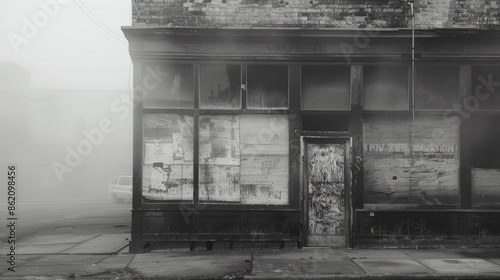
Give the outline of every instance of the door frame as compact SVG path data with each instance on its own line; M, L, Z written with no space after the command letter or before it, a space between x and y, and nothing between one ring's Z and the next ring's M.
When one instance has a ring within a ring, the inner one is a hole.
M352 158L352 137L332 136L301 136L301 180L300 188L301 228L301 239L302 247L307 247L308 243L307 239L309 230L308 184L308 171L307 144L344 144L346 148L344 172L344 181L345 193L344 202L345 214L344 218L345 228L345 242L344 246L348 247L352 247L353 220L352 197L352 176L351 172Z

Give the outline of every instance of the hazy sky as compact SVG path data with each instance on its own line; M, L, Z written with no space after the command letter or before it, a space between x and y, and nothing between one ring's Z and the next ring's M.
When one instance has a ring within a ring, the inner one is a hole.
M131 69L127 43L119 27L131 25L131 0L0 0L0 61L13 62L29 70L31 77L31 87L49 89L87 89L110 90L126 90L129 86L129 76Z

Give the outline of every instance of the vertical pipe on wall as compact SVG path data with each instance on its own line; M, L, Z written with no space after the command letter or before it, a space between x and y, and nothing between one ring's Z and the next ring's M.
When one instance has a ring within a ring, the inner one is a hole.
M412 20L412 35L411 56L411 74L412 72L411 80L411 84L412 104L412 121L414 121L415 117L415 24L414 9L413 4L415 3L410 3L411 14ZM414 137L414 131L412 131L412 137Z
M413 146L415 134L415 123L414 125L415 119L415 76L416 78L415 71L415 26L414 7L414 3L410 2L410 10L412 21L411 27L412 31L411 40L411 75L410 79L411 85L411 97L412 103L411 101L412 109L412 118L410 124L411 135L410 144L410 178L409 182L410 196L412 193L412 176L414 163L413 158Z

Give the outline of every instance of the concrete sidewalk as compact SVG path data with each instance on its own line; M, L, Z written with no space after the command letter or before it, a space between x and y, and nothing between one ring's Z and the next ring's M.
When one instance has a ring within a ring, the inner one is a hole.
M37 236L17 244L16 249L15 272L9 270L8 255L11 249L6 247L0 251L5 260L0 262L0 279L64 279L73 278L96 279L481 279L500 279L500 248L428 249L353 249L307 248L299 250L251 251L166 251L141 254L128 254L128 234L105 234L101 235L59 235Z

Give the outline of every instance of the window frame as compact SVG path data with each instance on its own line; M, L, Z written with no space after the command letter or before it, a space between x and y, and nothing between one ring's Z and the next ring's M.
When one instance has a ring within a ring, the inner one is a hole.
M293 120L290 115L293 110L291 104L291 84L293 83L291 76L292 67L290 63L286 62L264 62L260 63L256 62L236 61L209 61L163 60L159 63L174 64L188 64L193 65L194 83L194 108L144 108L140 107L141 121L143 116L150 114L180 114L189 115L194 117L194 132L193 139L194 143L193 160L193 198L192 202L188 203L182 201L164 200L158 201L145 199L140 193L140 201L141 209L179 209L183 214L192 215L193 211L206 210L234 210L238 209L245 210L288 210L297 209L299 203L298 201L299 189L292 187L293 174L291 157L293 149L292 145L289 145L288 184L288 204L284 205L236 204L203 203L199 198L199 172L200 168L199 159L199 120L202 115L223 115L234 114L238 115L249 114L275 114L287 116L289 120L288 125L289 136L293 135L292 127L296 126L296 121ZM226 109L218 108L200 108L200 65L240 65L242 78L241 81L243 87L240 93L241 108L230 108ZM281 65L287 67L287 96L288 108L247 108L247 65ZM141 146L143 146L144 140L141 128ZM141 168L141 181L142 179L142 166ZM291 137L288 141L292 141Z

